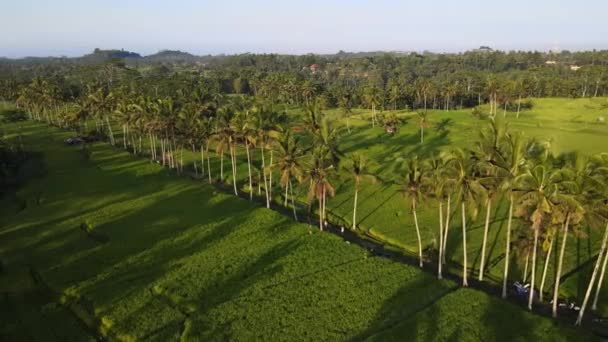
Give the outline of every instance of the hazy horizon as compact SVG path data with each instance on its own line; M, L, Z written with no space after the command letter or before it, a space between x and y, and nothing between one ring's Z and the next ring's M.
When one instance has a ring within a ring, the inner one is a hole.
M382 0L371 3L361 0L348 0L293 2L229 0L218 3L206 1L182 0L171 2L134 0L126 2L117 0L81 2L74 0L59 0L51 3L39 0L23 0L6 4L0 14L0 55L8 58L59 56L73 57L89 53L95 48L108 49L123 49L147 55L166 49L183 51L198 55L236 54L240 53L325 54L342 51L410 51L459 52L474 49L482 45L505 51L517 50L536 51L563 50L602 50L608 48L608 27L601 18L608 10L608 3L597 0L561 1L538 0L531 4L523 0L492 4L478 0L464 0L456 3L445 0L399 2L391 0Z

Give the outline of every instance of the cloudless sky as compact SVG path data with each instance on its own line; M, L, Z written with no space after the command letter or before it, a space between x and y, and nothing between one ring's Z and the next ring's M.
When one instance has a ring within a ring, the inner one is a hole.
M608 49L608 0L367 0L275 0L172 0L2 0L0 6L0 55L9 57L63 55L72 56L84 54L96 48L115 48L150 54L162 49L177 49L197 54L243 53L248 52L307 53L333 53L339 51L401 50L462 51L485 45L504 50L595 49Z

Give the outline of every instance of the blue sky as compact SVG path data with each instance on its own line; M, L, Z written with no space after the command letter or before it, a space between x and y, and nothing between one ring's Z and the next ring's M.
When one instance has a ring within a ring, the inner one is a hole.
M17 57L21 56L80 55L96 48L122 48L148 55L162 49L178 49L198 54L258 52L301 53L330 53L339 51L401 50L462 51L484 45L502 49L548 50L554 48L575 50L588 49L608 49L608 25L604 18L608 12L608 0L500 0L375 0L310 0L306 1L234 0L209 1L205 0L120 0L4 0L0 8L0 56Z

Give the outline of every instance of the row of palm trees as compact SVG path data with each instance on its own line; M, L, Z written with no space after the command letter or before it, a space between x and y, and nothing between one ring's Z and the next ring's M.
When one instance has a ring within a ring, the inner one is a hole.
M357 229L357 209L359 192L363 184L377 182L378 178L368 172L366 158L360 154L344 156L338 148L340 131L313 105L307 107L301 120L292 122L272 105L242 97L224 97L218 94L180 93L176 97L150 98L130 90L114 89L101 85L89 87L86 95L70 103L57 103L40 80L35 80L30 86L23 89L17 103L28 111L32 119L86 131L90 120L94 121L96 131L103 131L113 145L117 145L112 126L117 125L122 128L122 146L136 154L148 154L151 159L180 172L184 170L184 148L200 152L200 161L193 164L195 172L213 182L210 150L212 145L220 163L219 180L224 182L224 161L226 153L230 159L234 195L239 195L238 157L245 153L248 173L245 189L252 201L256 182L258 192L269 209L277 182L283 193L283 206L292 207L294 219L298 219L294 184L306 186L308 204L318 203L319 229L323 230L327 220L327 198L335 194L334 179L347 171L354 181L354 196L351 229ZM423 246L418 219L418 208L426 202L434 201L438 208L438 239L437 258L439 279L446 261L446 251L451 218L460 215L463 254L462 265L462 286L468 286L469 268L467 257L467 224L484 209L485 219L478 278L482 282L487 271L487 245L492 208L506 202L508 207L502 296L506 297L512 248L531 270L528 305L531 310L536 289L542 302L553 245L560 243L553 293L553 315L557 317L557 303L567 241L570 232L586 225L597 228L607 223L608 155L588 157L581 155L554 157L543 143L512 133L493 116L471 149L453 149L427 159L414 156L397 161L402 169L399 190L409 201L417 239L419 264L423 267L424 259ZM602 244L577 323L581 320L593 289L595 293L592 308L596 307L607 262L606 233ZM545 249L543 273L539 277L535 270ZM421 143L426 116L420 115ZM259 166L255 166L254 153L259 156ZM273 187L273 174L280 175Z
M590 157L579 154L555 157L548 150L546 146L536 141L524 141L521 134L513 134L496 121L490 119L489 128L482 130L480 138L471 150L454 149L428 160L421 161L414 157L403 161L406 170L400 191L409 198L418 240L421 268L423 263L421 242L416 213L417 206L425 199L432 198L438 203L439 215L438 274L440 278L445 256L452 201L460 204L463 258L462 285L468 287L467 232L467 220L476 216L483 206L486 214L478 275L481 282L487 270L486 251L492 206L507 200L508 206L505 257L502 296L506 298L513 237L516 234L525 236L515 246L520 254L525 254L526 268L531 254L531 284L527 305L531 310L536 289L542 302L553 245L558 243L556 237L561 231L562 240L553 290L552 313L557 316L558 298L567 240L571 229L579 229L585 225L595 228L604 228L606 232L577 322L581 322L592 288L596 286L592 309L596 308L606 263L606 235L608 231L608 194L606 185L608 181L608 153ZM541 240L546 249L544 266L540 281L536 272L539 258ZM518 219L520 228L514 231L513 219ZM601 262L602 266L599 275L600 282L595 283ZM443 211L445 203L447 210Z

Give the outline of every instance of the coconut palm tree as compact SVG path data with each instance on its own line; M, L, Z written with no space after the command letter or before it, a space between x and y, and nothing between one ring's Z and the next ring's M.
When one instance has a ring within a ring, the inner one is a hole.
M535 165L519 176L516 180L516 187L515 191L519 194L517 209L515 215L523 218L530 223L534 238L532 253L531 281L530 292L528 299L528 309L532 309L533 298L536 278L536 267L538 243L539 237L543 231L551 222L551 215L559 211L561 207L557 204L562 203L570 202L570 198L564 195L564 188L570 189L574 184L564 177L565 173L561 170L557 172L549 165L545 163Z
M246 116L243 122L243 125L240 130L242 139L245 146L246 154L247 157L248 173L249 186L250 200L253 200L253 179L252 172L251 153L251 149L255 148L258 136L258 132L255 125L255 118L253 115L249 115L249 111L246 111Z
M420 140L421 144L424 143L424 128L428 127L428 114L425 110L425 112L419 112L417 113L419 120L420 136Z
M235 118L235 114L231 107L225 106L218 111L218 119L216 123L216 131L215 135L216 139L216 152L220 157L220 177L223 182L223 163L224 151L228 148L231 161L232 171L233 189L236 196L238 193L236 182L236 163L235 159L236 133L232 123Z
M574 161L574 165L567 166L555 171L555 178L558 183L558 201L554 215L561 215L560 219L554 221L561 221L563 229L562 234L562 239L555 278L555 284L553 290L553 296L552 313L553 317L557 317L557 303L559 296L560 281L567 240L571 225L575 227L582 222L586 215L586 209L584 205L587 190L595 187L598 183L591 177L592 171L584 156L579 154Z
M285 130L279 137L277 141L278 153L277 162L274 166L279 170L280 176L280 186L285 189L284 207L287 207L288 197L288 189L291 193L291 198L294 218L297 222L297 215L294 195L293 192L292 180L300 181L303 176L303 166L301 160L306 151L301 148L300 138L292 134L290 130Z
M480 182L479 177L478 163L471 157L471 153L468 153L460 149L454 149L451 154L446 172L453 181L454 187L454 195L460 201L461 207L462 229L463 253L463 286L468 286L467 242L466 237L466 225L467 211L472 217L476 217L479 207L479 203L485 203L487 196L486 190Z
M340 160L343 156L342 152L339 148L339 131L327 117L323 117L320 123L320 126L318 132L314 137L314 141L315 145L320 146L328 155L330 164L337 168L339 165Z
M316 198L319 205L319 225L321 232L323 229L325 218L326 199L328 195L333 197L335 193L335 189L331 184L329 180L330 175L336 170L329 161L329 153L322 147L316 147L313 151L310 164L306 167L304 181L310 184L307 198L309 202Z
M403 174L403 178L400 182L401 186L399 191L407 198L411 201L411 209L413 214L414 220L418 243L419 255L419 264L422 269L423 265L422 244L417 215L417 205L421 203L428 194L429 187L429 183L431 175L428 171L428 167L415 156L403 161L404 169Z
M586 188L592 190L586 198L591 198L590 203L591 210L589 212L593 215L590 221L608 222L608 206L606 205L608 202L608 153L603 153L593 157L590 162L590 166L594 171L593 179L597 186ZM592 310L596 310L600 291L603 283L604 276L608 262L608 253L604 258L602 267L592 306Z
M352 229L355 230L357 229L357 219L356 221L357 214L358 194L360 189L361 183L365 181L373 183L377 182L377 177L367 172L367 159L361 154L351 154L347 159L343 167L353 178L355 183L355 188L353 208L352 225Z
M608 238L608 224L606 224L605 230L600 251L597 258L587 290L584 297L583 302L580 308L575 325L580 325L582 321L587 304L596 279L602 258L606 255L606 249ZM598 289L600 285L602 284L598 284Z
M444 215L443 204L447 201L449 201L453 187L452 179L450 179L446 173L446 161L440 154L438 156L431 158L428 163L431 176L430 191L437 201L438 203L439 232L438 237L438 278L442 280L442 267L445 262L445 249L447 237L447 226L450 220L446 217L445 225L443 217ZM449 207L446 216L450 216Z
M478 169L480 173L479 181L485 188L487 195L485 206L485 221L483 238L482 242L481 257L478 280L482 282L485 270L486 250L487 241L490 223L490 216L493 201L498 194L499 186L499 180L497 176L498 169L496 165L496 161L499 157L498 155L501 142L505 138L506 126L493 119L489 121L487 128L480 131L480 138L474 145L474 159L478 164Z
M372 126L376 126L375 125L377 121L376 109L381 105L382 101L382 91L380 87L376 83L372 83L365 87L364 90L363 99L366 104L372 111Z
M509 205L507 224L505 251L505 260L502 289L502 297L506 299L507 293L507 283L509 272L510 257L513 214L515 199L515 194L513 191L517 177L521 174L526 164L523 148L523 137L521 133L512 134L507 132L498 144L492 163L496 168L496 176L499 182L499 187L500 191L508 195Z
M90 107L98 118L102 118L105 122L111 144L114 145L114 136L110 122L109 115L113 112L115 104L115 95L105 86L101 86L91 93L88 96Z

